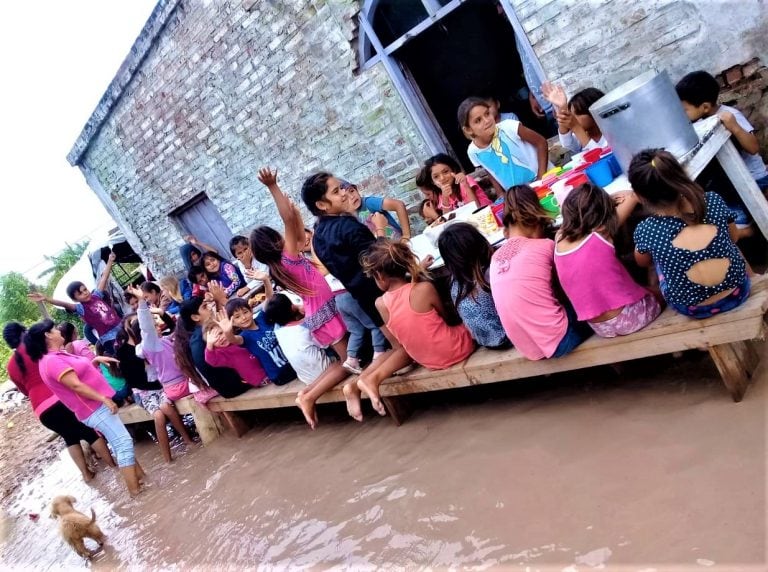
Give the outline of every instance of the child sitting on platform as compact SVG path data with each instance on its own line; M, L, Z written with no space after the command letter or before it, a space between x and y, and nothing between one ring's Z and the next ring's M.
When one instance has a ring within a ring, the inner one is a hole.
M736 215L714 191L705 193L701 187L689 178L675 157L665 150L643 150L633 158L628 171L629 181L641 201L653 214L638 225L634 233L636 262L642 266L655 266L662 294L670 307L683 314L696 318L704 318L738 307L747 299L750 291L749 268L734 241Z
M633 192L611 197L601 188L590 183L585 183L570 192L562 206L563 223L557 235L554 260L561 286L572 304L579 320L587 322L597 335L604 337L612 337L629 334L641 329L657 318L661 311L661 306L653 294L636 283L616 256L613 240L615 235L637 205L637 198Z
M237 371L243 381L255 387L261 387L269 384L270 380L257 357L241 346L232 344L226 337L222 328L217 321L211 319L203 325L203 337L206 343L205 352L205 362L214 367L228 367ZM220 319L226 317L221 313Z
M404 201L395 199L372 196L362 197L357 186L341 179L340 184L347 191L349 198L348 204L349 212L356 215L361 222L367 226L376 237L382 236L390 239L410 238L411 234L410 223ZM375 214L381 214L386 220L381 224L377 225L375 221ZM393 211L397 213L398 222L393 218L389 211Z
M273 324L279 344L301 381L308 386L299 393L296 401L311 428L315 428L318 421L315 405L318 398L344 380L349 375L337 360L332 359L314 340L309 331L304 325L304 315L301 307L296 305L284 294L276 294L267 301L264 312L266 319Z
M385 353L362 372L356 383L345 385L344 391L350 416L362 422L360 397L362 391L369 397L374 408L381 416L386 414L379 392L379 385L395 372L414 361L425 367L435 370L445 369L466 359L475 349L472 337L464 325L449 326L445 320L446 313L437 290L427 279L427 275L407 244L380 239L369 250L363 258L363 266L366 274L372 277L384 294L376 300L376 306L385 324L382 329L394 349Z
M555 279L554 264L554 242L544 236L553 221L540 204L536 194L529 186L523 185L509 189L505 198L503 219L504 231L507 242L493 254L490 270L491 289L499 317L509 339L518 351L531 360L562 356L570 352L593 333L587 325L578 322L575 313L558 301L553 285Z

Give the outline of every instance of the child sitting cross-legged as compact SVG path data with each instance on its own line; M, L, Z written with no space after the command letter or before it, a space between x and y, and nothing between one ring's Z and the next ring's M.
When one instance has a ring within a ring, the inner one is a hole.
M464 325L450 326L445 321L445 310L435 287L427 280L428 276L407 244L380 239L369 250L363 258L363 267L366 273L375 279L377 285L385 293L375 301L385 325L381 329L388 338L394 349L383 354L361 373L356 383L345 385L344 391L350 416L361 422L362 418L360 397L362 391L369 397L374 408L381 416L386 414L379 392L379 385L395 372L414 361L427 368L435 370L445 369L467 358L474 350L474 343L471 335Z
M629 181L641 201L653 214L638 225L634 233L636 262L642 266L655 266L662 294L669 305L678 312L696 318L705 318L737 307L747 299L750 291L749 268L734 241L736 215L714 191L705 193L701 187L690 179L673 155L665 150L643 150L632 159L628 172Z
M504 232L507 242L493 254L490 270L490 284L498 315L510 341L521 354L531 360L563 356L571 351L593 333L586 324L580 323L572 309L562 304L555 295L554 241L544 236L553 222L541 205L534 191L525 184L509 189L505 198L503 218Z
M601 188L590 183L585 183L570 192L562 206L563 223L557 235L554 260L561 286L572 304L579 320L586 321L599 337L611 337L630 334L644 327L659 316L662 308L655 296L635 282L616 256L613 240L616 233L637 205L637 198L632 192L612 197Z
M276 294L266 302L264 313L266 318L270 323L275 324L274 331L281 348L299 378L307 387L299 392L296 401L311 428L315 428L318 421L315 406L316 400L346 378L348 374L339 361L332 359L324 349L319 347L309 331L304 325L303 308L294 304L285 294Z

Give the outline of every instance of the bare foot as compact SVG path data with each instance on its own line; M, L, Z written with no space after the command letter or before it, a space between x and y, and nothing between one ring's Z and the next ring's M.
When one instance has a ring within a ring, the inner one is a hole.
M314 403L306 399L303 394L297 397L295 401L296 404L300 409L311 429L314 430L317 424L317 415L315 410Z
M136 471L137 477L137 481L138 481L140 485L145 483L146 475L146 473L141 468L137 467Z
M387 414L379 395L378 386L369 382L369 381L360 377L356 382L358 387L361 391L365 392L368 396L374 409L379 415L384 416Z
M346 401L347 411L352 418L359 422L363 422L363 416L362 412L360 390L354 382L343 386L343 392Z
M94 471L90 470L87 470L87 472L83 474L83 479L85 483L88 483L94 479L96 475Z

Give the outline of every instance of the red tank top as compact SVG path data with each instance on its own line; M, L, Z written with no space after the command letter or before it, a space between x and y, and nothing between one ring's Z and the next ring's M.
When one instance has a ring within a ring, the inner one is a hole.
M444 369L467 358L474 351L474 343L470 334L464 325L449 326L434 309L424 313L415 312L410 305L410 295L414 284L407 284L397 289L383 293L383 301L390 315L386 325L403 346L409 356L422 366L435 370Z

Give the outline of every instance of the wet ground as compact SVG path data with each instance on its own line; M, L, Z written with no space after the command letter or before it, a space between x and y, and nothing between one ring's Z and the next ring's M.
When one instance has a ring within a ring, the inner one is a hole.
M83 568L84 564L61 540L45 506L55 494L74 494L83 513L93 506L110 543L91 565L96 569L321 569L329 568L565 570L764 570L766 549L766 369L760 370L743 403L732 403L705 354L692 351L679 360L665 358L629 364L620 375L607 368L542 379L421 396L414 401L415 414L399 429L386 419L368 417L362 427L344 418L341 408L321 407L321 427L311 434L293 411L261 415L259 424L240 440L224 437L208 447L188 452L178 448L173 465L163 465L157 447L143 441L137 451L151 476L150 487L135 500L128 500L115 473L104 469L91 487L80 483L68 458L61 458L3 502L1 561L3 567L44 569ZM40 520L31 521L27 513L42 513Z

